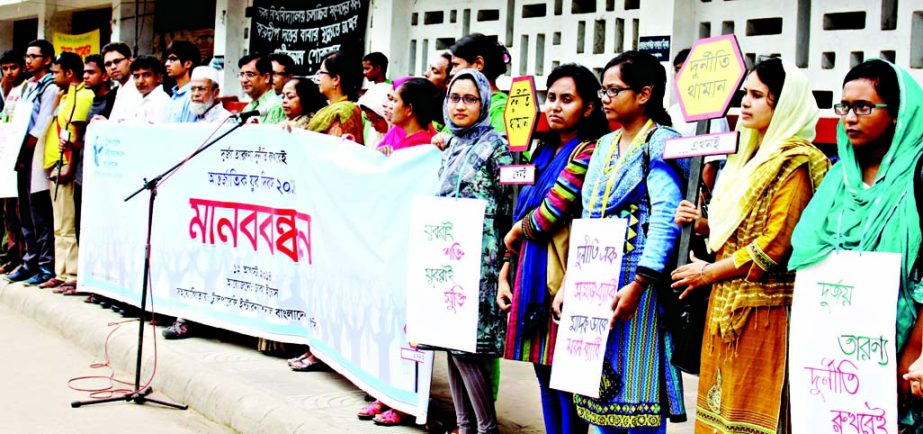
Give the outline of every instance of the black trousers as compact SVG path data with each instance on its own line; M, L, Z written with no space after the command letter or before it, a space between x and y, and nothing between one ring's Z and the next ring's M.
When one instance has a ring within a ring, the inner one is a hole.
M27 270L54 273L54 243L53 222L52 199L48 190L31 194L31 185L32 181L31 164L21 170L17 171L17 182L19 201L21 231L26 251L23 257L23 265ZM24 161L33 161L30 157Z

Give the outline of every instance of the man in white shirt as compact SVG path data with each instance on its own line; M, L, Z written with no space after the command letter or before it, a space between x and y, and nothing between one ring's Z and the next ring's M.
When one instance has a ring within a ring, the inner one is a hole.
M113 90L116 94L109 119L115 121L122 121L127 120L127 115L141 103L141 97L133 81L130 71L130 66L134 59L131 54L131 49L125 44L118 41L105 45L101 51L104 59L104 65L110 78L114 81L116 86Z
M169 114L170 98L161 86L161 80L163 75L161 63L154 56L138 56L131 64L130 71L137 90L142 97L139 105L129 108L125 116L125 121L134 121L154 124L166 122Z

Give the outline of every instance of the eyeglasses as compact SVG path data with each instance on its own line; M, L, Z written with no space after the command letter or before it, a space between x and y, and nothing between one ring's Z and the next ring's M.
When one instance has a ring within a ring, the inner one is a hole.
M111 67L117 65L126 60L126 58L122 57L123 58L114 59L110 61L105 62L104 65L106 68Z
M833 108L835 113L840 116L847 116L851 110L858 116L863 116L870 115L873 109L884 108L889 106L886 104L873 104L862 102L857 102L855 103L840 103L834 104Z
M315 72L315 73L311 78L314 83L316 84L320 84L320 76L322 75L326 75L329 77L333 77L333 74L332 74L327 71L319 70Z
M241 72L238 74L238 78L241 78L252 79L260 75L251 71L244 71L246 72Z
M601 99L607 96L611 99L615 98L622 92L627 91L632 89L630 87L623 88L611 87L609 88L602 88L597 91L597 96Z
M463 96L453 93L448 96L449 102L453 104L458 104L462 102L467 106L471 106L479 104L481 102L480 98L476 97L472 95L467 95Z
M26 54L25 56L24 54L24 59L29 60L27 61L32 61L32 60L44 58L46 56L41 55L31 54Z

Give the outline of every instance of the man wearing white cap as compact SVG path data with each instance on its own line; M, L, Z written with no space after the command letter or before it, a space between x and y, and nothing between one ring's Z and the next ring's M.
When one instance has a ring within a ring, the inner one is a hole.
M225 110L218 99L220 91L218 79L219 72L214 68L207 66L197 66L192 73L190 83L191 100L188 109L191 113L192 117L188 122L205 122L209 123L223 121L231 114Z

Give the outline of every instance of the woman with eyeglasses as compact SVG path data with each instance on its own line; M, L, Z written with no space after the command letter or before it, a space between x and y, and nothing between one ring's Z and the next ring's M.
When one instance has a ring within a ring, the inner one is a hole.
M908 432L919 432L923 426L919 401L914 401L909 393L923 398L920 382L923 378L923 360L919 359L923 334L923 321L919 321L923 304L923 293L918 289L919 257L921 238L919 210L923 195L920 177L923 152L923 91L906 69L876 58L857 65L845 76L841 102L833 106L840 119L837 144L840 161L833 166L802 215L793 235L793 251L789 266L794 271L821 261L833 250L901 252L902 260L895 342L899 356L896 376L912 371L898 380L898 401L903 421L913 426Z
M337 51L329 54L325 57L315 75L314 79L323 95L327 98L329 104L320 110L313 116L308 125L308 130L332 135L363 144L363 128L362 113L359 107L355 102L358 98L358 91L362 81L362 73L361 64L359 60L341 51Z
M582 190L583 218L618 218L629 219L618 290L611 302L614 312L609 322L610 331L604 355L599 399L577 394L574 398L578 415L593 426L598 433L665 433L667 417L676 422L685 420L681 379L677 370L670 365L671 343L659 314L657 293L653 286L665 280L680 231L672 222L672 216L683 195L684 178L688 176L688 162L684 160L666 161L662 158L665 141L680 135L668 126L672 122L663 105L666 86L666 71L654 56L636 51L626 51L608 62L601 77L603 87L598 91L607 120L621 123L621 128L600 138L589 164ZM553 306L559 316L564 291L558 291Z
M673 271L673 288L682 292L681 299L700 287L712 284L702 345L700 374L696 410L696 432L731 432L784 433L790 431L788 395L786 391L789 312L792 300L795 274L787 270L795 225L827 171L829 162L824 154L812 145L819 111L806 76L793 64L774 58L759 62L744 80L740 119L736 127L740 134L737 154L731 154L715 188L706 224L697 224L706 232L710 249L716 252L716 263L703 261L690 254L692 262ZM683 201L676 213L676 224L689 224L701 219L701 214L691 202Z
M566 263L570 221L581 213L581 192L588 164L600 136L610 131L598 97L599 83L590 70L578 64L570 63L555 68L547 78L548 87L544 110L551 131L531 155L531 163L536 166L536 183L522 188L513 215L514 225L504 238L507 251L501 271L497 302L502 310L510 312L506 337L505 358L533 363L541 394L545 427L548 434L575 434L588 432L588 425L577 416L571 393L554 390L549 387L557 324L552 320L551 307L553 297L561 287Z
M506 140L490 126L489 112L491 105L490 86L486 77L475 69L465 69L457 73L450 83L443 110L446 125L451 131L439 170L438 195L443 197L472 198L486 202L481 258L481 276L478 295L479 309L476 353L470 353L453 350L448 351L448 378L460 433L498 433L498 428L492 389L491 367L502 354L505 323L496 300L501 259L502 237L510 228L512 201L511 188L499 183L500 167L513 162Z
M326 106L325 97L321 94L317 85L312 81L302 78L294 78L287 81L283 87L281 97L282 101L281 105L283 112L286 116L285 126L289 129L307 129L310 121L317 112Z

